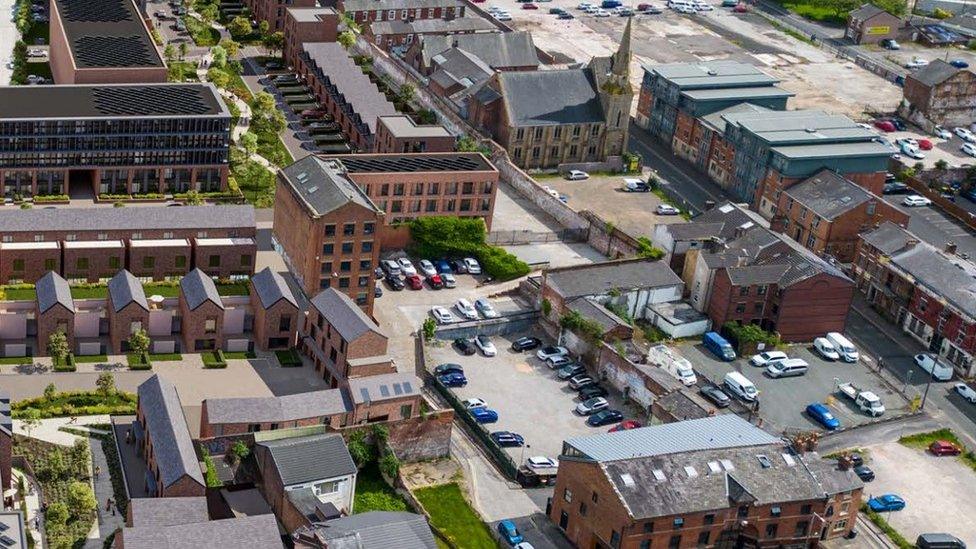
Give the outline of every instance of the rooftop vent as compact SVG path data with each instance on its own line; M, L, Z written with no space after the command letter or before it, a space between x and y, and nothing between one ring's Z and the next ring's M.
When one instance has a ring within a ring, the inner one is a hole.
M769 458L765 455L758 455L756 456L762 468L769 468L773 465Z
M653 469L652 473L656 480L661 481L667 480L662 470L660 469Z
M709 463L708 461L708 466L711 473L719 473L721 472L721 468L718 462L716 461L710 461Z
M708 69L707 74L711 76L715 76L719 73L713 69Z
M308 193L311 194L315 193L319 188L318 186L314 186L308 189Z
M721 459L720 462L725 470L726 471L731 471L735 469L735 468L731 461L727 459Z
M692 466L685 466L684 469L686 473L689 478L694 478L698 476L698 473L696 469Z
M796 463L795 459L790 455L785 453L783 454L782 455L783 459L786 464L791 467L796 465Z

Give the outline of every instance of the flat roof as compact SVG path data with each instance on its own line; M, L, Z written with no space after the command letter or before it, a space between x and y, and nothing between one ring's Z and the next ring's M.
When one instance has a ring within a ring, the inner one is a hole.
M297 22L313 22L311 23L322 21L321 16L326 15L336 15L337 13L335 9L330 7L293 7L286 9Z
M255 243L254 239L245 237L238 237L236 238L198 238L194 240L198 246L211 246L252 245Z
M250 205L240 206L207 206L159 207L95 208L13 209L0 212L0 232L5 233L48 231L70 232L77 231L122 230L214 229L255 228L254 208Z
M212 83L163 83L159 84L121 84L34 86L0 86L0 120L49 119L192 117L230 117L228 110Z
M890 148L880 143L872 141L860 142L811 144L772 147L772 151L784 157L792 159L843 157L863 157L867 156L878 157L889 157L894 153Z
M0 243L0 249L7 250L36 249L59 249L59 242L46 241L44 242L20 242Z
M89 240L87 241L65 241L63 245L64 249L105 248L120 248L124 247L124 243L120 240Z
M392 173L438 172L461 171L497 171L481 153L420 153L418 154L363 154L328 157L326 159L338 161L350 173L369 173L373 172Z
M742 87L760 85L771 85L779 82L779 80L763 72L754 65L737 61L722 60L696 63L675 63L659 65L642 65L645 71L654 73L667 80L681 89L727 87Z
M757 99L775 97L794 97L796 94L775 86L749 86L751 87L721 88L697 89L682 91L682 95L697 101L728 100L740 100Z
M814 143L818 141L857 141L868 142L877 138L877 134L871 130L860 126L845 115L827 113L817 110L801 110L799 111L770 111L754 113L746 112L730 114L725 117L727 121L734 123L772 145L783 145L807 143Z
M28 545L26 540L25 527L23 520L23 515L20 511L0 512L0 522L3 526L0 532L0 540L4 547L12 549L26 549ZM7 543L8 540L14 543ZM3 537L7 538L5 541Z
M142 17L132 0L52 0L52 16L60 19L75 66L80 69L103 68L113 68L164 67L164 63L146 27Z
M130 240L130 247L138 248L165 247L189 247L190 243L188 239L150 239L146 240Z
M396 137L453 137L451 133L441 125L437 124L427 125L418 125L408 115L392 115L379 117L380 122Z

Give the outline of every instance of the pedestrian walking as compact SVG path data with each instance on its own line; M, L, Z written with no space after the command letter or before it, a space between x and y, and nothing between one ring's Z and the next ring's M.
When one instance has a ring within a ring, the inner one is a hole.
M94 478L97 479L98 479L100 472L100 466L98 466L96 465L94 469Z
M108 511L112 508L112 499L110 496L106 501L106 506L105 510Z
M77 421L77 416L72 415L68 423L71 424L75 424Z

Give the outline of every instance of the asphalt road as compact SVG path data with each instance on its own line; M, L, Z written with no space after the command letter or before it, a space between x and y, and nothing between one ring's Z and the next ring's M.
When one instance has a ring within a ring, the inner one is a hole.
M888 202L897 206L903 211L910 215L909 230L925 241L939 248L943 248L948 241L956 242L959 253L967 253L971 257L976 257L976 233L960 222L934 206L914 207L905 207L900 205L905 195L887 195L883 198ZM962 202L969 202L964 199L958 199Z

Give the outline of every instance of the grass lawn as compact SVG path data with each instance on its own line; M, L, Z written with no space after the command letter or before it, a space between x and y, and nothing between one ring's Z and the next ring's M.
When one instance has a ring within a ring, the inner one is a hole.
M204 23L195 17L187 16L183 18L188 32L197 46L211 47L218 44L220 39L220 33L211 27L204 25Z
M194 81L198 81L197 73L196 72L198 65L197 61L181 61L175 60L168 63L168 73L170 82Z
M71 294L74 299L102 299L107 297L108 291L106 286L98 286L90 287L87 286L83 287L71 287Z
M920 433L901 437L898 442L907 447L924 451L935 441L943 440L948 441L962 448L962 452L957 458L968 467L976 471L976 454L965 446L951 429L944 428L935 431Z
M223 354L225 359L249 359L256 358L256 354L252 352L224 352Z
M161 353L157 354L150 354L149 357L152 362L179 361L183 360L182 354L178 353Z
M464 498L457 483L452 483L443 485L418 489L414 494L430 515L432 524L436 527L458 546L462 546L468 549L496 549L497 545L486 525Z
M830 23L841 24L846 23L848 12L843 12L839 14L830 8L823 6L803 3L783 2L783 6L801 16L812 20Z
M102 354L100 355L79 355L74 357L75 363L105 363L109 361L106 354Z
M383 480L375 463L371 463L358 472L357 476L353 509L355 514L373 511L409 511L406 501L400 496Z
M257 134L258 140L258 148L257 153L265 158L277 166L285 166L293 163L293 157L284 145L279 136L276 134L265 132L261 132Z
M202 352L200 356L203 362L205 368L226 368L227 366L226 362L220 360L219 356L216 352L212 351Z
M31 357L0 357L0 365L13 365L30 364L33 362Z
M253 96L240 74L233 71L228 71L230 78L228 86L228 90L236 95L243 100L248 103L252 102Z
M16 301L21 300L32 301L36 299L36 290L31 286L30 288L3 288L2 291L3 299Z
M136 407L136 394L116 391L108 395L103 395L95 391L65 391L58 392L51 398L39 397L17 401L12 406L14 418L20 418L25 409L35 409L39 411L42 418L70 416L74 415L125 414L134 414Z
M283 367L302 366L302 361L297 352L293 349L287 349L289 350L275 351L275 354L278 361Z

